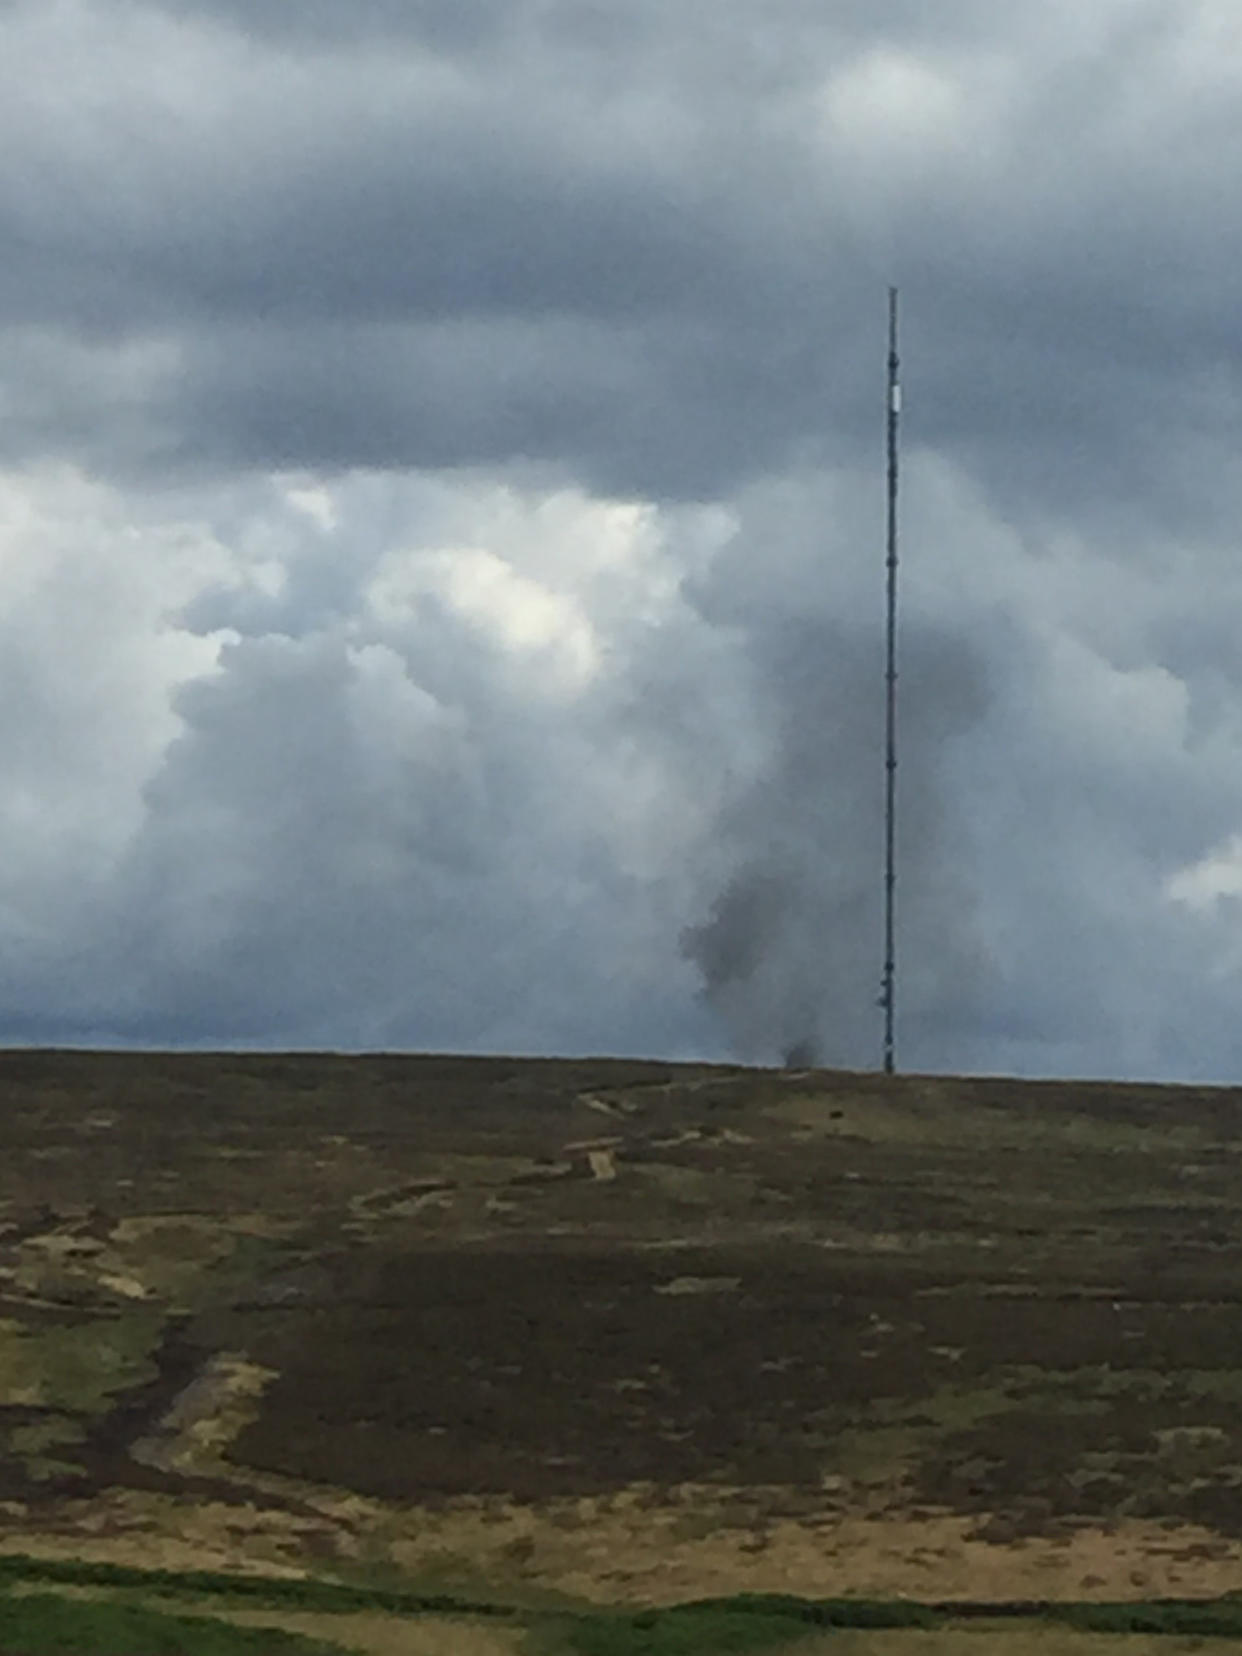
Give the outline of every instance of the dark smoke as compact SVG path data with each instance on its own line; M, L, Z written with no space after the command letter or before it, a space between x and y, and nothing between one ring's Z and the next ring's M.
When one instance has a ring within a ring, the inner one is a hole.
M748 627L748 643L770 732L770 754L754 784L724 811L715 829L728 873L704 903L704 917L684 931L681 948L702 974L704 994L725 1023L738 1056L759 1061L875 1068L879 1051L882 948L883 791L883 665L879 639L831 622L783 617ZM957 1007L978 972L981 952L972 932L966 836L954 818L945 762L953 744L983 708L983 674L978 658L957 639L925 627L909 628L902 640L899 797L899 1010L913 1050L951 1004Z
M791 1070L803 1070L817 1066L820 1061L812 1040L795 1042L784 1054L784 1068Z

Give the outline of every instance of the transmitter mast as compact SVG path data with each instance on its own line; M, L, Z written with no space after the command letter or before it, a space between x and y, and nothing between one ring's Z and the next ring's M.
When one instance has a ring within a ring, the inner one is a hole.
M886 673L884 934L884 962L880 1004L884 1013L883 1068L885 1074L895 1073L896 952L895 921L896 870L897 689L897 620L899 432L901 405L898 346L898 289L890 286L887 373L887 495L886 544L887 595L886 618Z

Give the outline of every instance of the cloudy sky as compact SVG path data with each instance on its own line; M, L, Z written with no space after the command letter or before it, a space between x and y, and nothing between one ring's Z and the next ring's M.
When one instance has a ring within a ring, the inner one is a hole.
M874 1067L880 1047L885 289L901 288L904 394L898 1061L931 1070L1235 1079L1242 1068L1242 205L1242 13L1225 0L399 0L0 0L0 1041L780 1057L802 1045L826 1062Z

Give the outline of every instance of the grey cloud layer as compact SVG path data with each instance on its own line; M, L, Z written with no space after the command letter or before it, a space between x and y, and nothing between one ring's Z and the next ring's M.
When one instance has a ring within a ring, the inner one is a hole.
M22 0L0 10L0 457L8 466L0 674L18 718L1 750L9 931L0 944L0 1031L155 1038L779 1053L808 1038L828 1057L867 1062L874 1039L883 287L903 287L907 427L902 930L905 1056L924 1065L1222 1075L1237 1062L1230 841L1242 822L1242 689L1234 644L1239 378L1237 165L1242 144L1242 31L1225 3L1104 0L1092 7L725 0L301 4ZM623 532L597 495L654 503ZM301 507L266 476L303 473ZM690 502L716 502L716 527L696 529ZM595 544L616 532L620 549L605 574Z
M939 443L1028 495L1066 477L1077 493L1150 492L1150 462L1174 407L1183 423L1236 400L1238 335L1231 298L1237 247L1226 191L1240 126L1207 7L1043 7L1037 19L1004 22L978 7L937 7L934 27L909 7L593 6L418 7L95 6L14 6L7 17L0 217L9 249L0 304L14 326L62 335L79 403L114 398L117 353L164 346L167 364L147 384L146 422L84 444L93 463L470 465L525 453L622 492L710 496L791 457L856 455L870 436L873 393L863 319L884 279L903 282L923 345L919 385ZM10 452L37 447L45 433L14 397Z

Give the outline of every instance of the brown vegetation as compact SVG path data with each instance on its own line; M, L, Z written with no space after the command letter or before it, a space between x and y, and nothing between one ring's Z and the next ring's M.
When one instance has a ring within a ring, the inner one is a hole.
M0 1549L160 1547L193 1533L214 1560L495 1579L595 1596L665 1596L734 1587L830 1591L991 1592L1206 1592L1237 1584L1242 1548L1242 1097L1235 1092L749 1071L659 1064L449 1059L10 1053L0 1062Z

